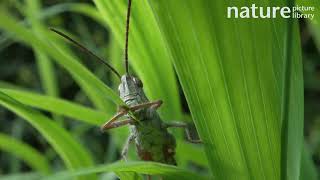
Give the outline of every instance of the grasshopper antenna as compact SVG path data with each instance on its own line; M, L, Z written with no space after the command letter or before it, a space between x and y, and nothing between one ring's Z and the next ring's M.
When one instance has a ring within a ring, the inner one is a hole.
M78 47L84 52L89 54L94 57L108 67L119 77L120 80L121 78L121 77L119 73L108 63L98 56L91 51L87 48L81 44L71 38L65 34L53 28L48 28L52 31L59 35L68 40Z
M125 42L125 66L126 74L128 74L129 76L128 63L128 47L129 31L130 20L131 10L131 0L128 0L128 6L126 20L126 27Z

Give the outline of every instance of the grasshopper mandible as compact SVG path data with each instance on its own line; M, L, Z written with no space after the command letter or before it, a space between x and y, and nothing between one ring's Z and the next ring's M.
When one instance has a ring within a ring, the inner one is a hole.
M176 142L174 136L169 133L167 129L173 127L184 128L187 135L188 141L195 143L201 143L201 140L192 140L186 123L180 122L172 122L174 121L166 122L162 121L156 110L162 105L162 100L153 101L149 101L143 90L143 84L141 80L129 74L128 61L128 49L129 27L130 22L131 0L128 0L128 5L126 21L125 50L125 64L126 74L121 76L112 66L82 45L58 30L52 29L51 30L60 35L79 47L82 50L99 60L106 65L119 77L121 82L118 89L120 97L127 106L120 106L116 115L114 115L111 119L101 126L102 131L127 125L131 125L131 132L124 146L121 154L123 159L126 160L127 155L130 144L135 141L137 152L140 159L147 161L154 161L174 165L176 165L175 154ZM119 119L125 117L124 121Z

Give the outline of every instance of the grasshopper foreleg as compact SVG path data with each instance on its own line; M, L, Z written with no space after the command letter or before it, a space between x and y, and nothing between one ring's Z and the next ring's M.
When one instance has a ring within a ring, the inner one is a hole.
M134 134L130 134L130 135L127 140L123 147L121 155L123 160L127 161L127 156L130 144L133 142L136 137Z
M192 143L202 143L202 141L200 140L196 140L192 139L191 134L186 123L182 122L176 122L172 121L174 122L165 122L164 127L167 128L173 127L180 128L184 128L185 132L187 136L187 140Z
M156 101L148 102L140 104L130 107L130 110L134 111L144 108L149 108L149 107L156 110L158 108L162 105L163 101L162 100L158 100Z
M104 124L101 128L102 131L114 128L120 127L125 125L130 124L134 122L132 119L126 119L124 120L118 121L114 121L110 123L109 122L111 121L108 121L105 125Z
M110 125L111 127L113 123L117 120L123 116L128 113L129 110L126 108L121 108L120 106L118 113L111 118L111 119L101 126L101 131L103 131L107 129L110 129Z
M125 115L130 111L134 111L139 110L143 108L147 108L149 107L155 109L159 108L162 104L163 102L162 100L159 100L155 101L139 104L128 108L123 106L120 107L118 113L111 118L111 119L101 126L101 130L103 131L108 129L115 128L114 126L118 124L116 123L114 124L115 121L121 117Z

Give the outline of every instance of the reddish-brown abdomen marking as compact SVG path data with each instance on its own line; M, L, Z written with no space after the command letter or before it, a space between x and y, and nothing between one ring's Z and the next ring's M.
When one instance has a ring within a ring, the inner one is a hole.
M166 163L169 164L176 165L176 162L174 157L175 155L175 150L172 146L168 145L163 145L163 152Z
M152 155L153 154L149 152L141 149L137 146L138 156L139 156L141 160L148 161L153 161Z

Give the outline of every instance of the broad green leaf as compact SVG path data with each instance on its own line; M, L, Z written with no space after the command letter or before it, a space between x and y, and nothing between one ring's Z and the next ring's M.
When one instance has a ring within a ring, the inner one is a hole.
M24 161L34 170L40 172L44 174L49 174L50 170L49 164L45 156L44 156L39 152L29 145L24 143L9 136L4 134L0 133L0 150L11 154L15 156L16 156Z
M0 104L5 107L12 111L26 120L36 129L37 129L43 137L48 141L63 160L68 169L73 170L77 169L81 167L89 167L93 165L93 163L90 155L85 148L81 145L65 130L56 123L40 113L24 105L8 96L2 92L0 92Z
M208 177L202 176L192 172L188 170L182 169L175 166L171 166L169 165L152 162L136 162L132 161L134 162L117 162L112 164L106 165L102 165L90 168L88 168L74 172L61 172L49 177L45 178L46 180L57 179L69 179L73 177L81 175L85 175L93 173L99 173L111 171L122 172L136 172L140 174L148 174L156 176L160 176L172 178L177 179L181 179L188 180L195 179L200 180L211 179Z
M162 117L166 120L181 120L181 111L179 94L175 76L168 52L165 45L162 40L160 32L158 28L156 28L156 23L149 6L143 1L134 1L132 5L132 11L130 27L129 44L129 61L140 79L142 79L144 85L144 89L148 97L152 100L161 99L164 101L164 105L159 110ZM125 0L110 1L98 0L94 0L95 3L101 15L109 26L116 40L121 47L124 47L125 33L125 21L127 5L127 1ZM117 59L117 61L123 61L123 59Z
M303 85L299 41L296 23L291 30L293 34L291 43L295 46L291 50L293 58L287 58L287 36L288 32L286 20L282 19L257 19L227 19L226 10L228 6L242 7L254 3L258 6L278 6L287 1L271 1L264 0L257 2L252 0L248 1L209 1L201 0L197 1L187 0L166 1L146 0L152 8L165 42L173 57L173 61L190 109L201 138L204 141L206 152L213 175L218 179L280 179L280 173L284 174L291 179L299 179L300 158L302 146L303 114ZM284 74L285 70L284 63L286 59L291 60L292 67L289 79L291 85L288 94L290 105L286 122L289 128L282 132L281 108L283 103ZM282 135L286 137L289 143L282 142ZM281 150L285 150L286 154L281 158ZM281 162L288 167L281 169ZM284 143L285 149L281 149L281 143Z

